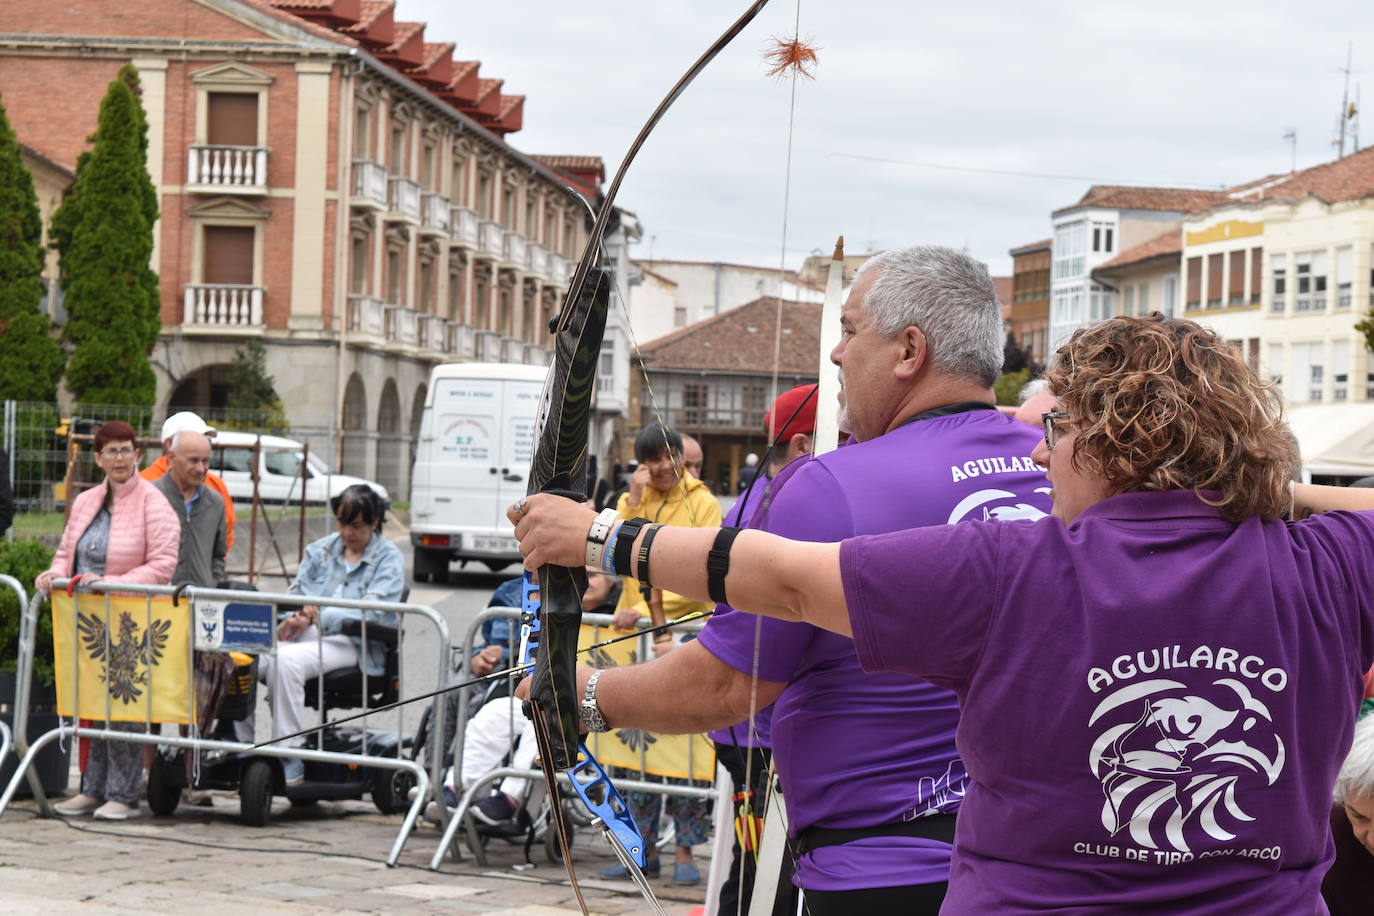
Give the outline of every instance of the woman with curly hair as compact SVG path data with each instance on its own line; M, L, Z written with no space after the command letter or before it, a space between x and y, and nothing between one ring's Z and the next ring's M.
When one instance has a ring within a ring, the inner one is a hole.
M1319 887L1332 850L1326 819L1331 787L1351 736L1365 672L1374 658L1374 513L1337 512L1287 523L1298 456L1275 394L1231 347L1194 322L1157 316L1113 319L1082 329L1060 350L1048 380L1055 407L1044 415L1044 438L1032 454L1053 487L1053 518L916 529L828 544L791 542L755 531L666 529L656 533L649 556L652 585L694 597L727 595L732 608L807 622L852 637L865 670L907 672L957 692L962 709L957 742L972 782L960 811L945 913L1324 913ZM511 508L527 567L582 562L592 513L546 495ZM634 727L632 712L609 695L597 711L611 727ZM1301 494L1321 508L1320 489Z

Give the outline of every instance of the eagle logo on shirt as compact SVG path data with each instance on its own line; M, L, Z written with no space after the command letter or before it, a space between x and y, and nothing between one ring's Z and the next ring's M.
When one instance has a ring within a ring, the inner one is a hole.
M171 621L155 618L141 634L132 614L120 612L117 638L108 634L105 620L97 616L77 613L77 621L79 633L88 655L93 661L106 661L100 676L106 683L111 698L127 704L134 702L142 695L142 687L148 685L151 669L158 665L168 644Z
M1089 723L1112 722L1093 742L1088 761L1103 790L1101 823L1112 836L1127 830L1134 843L1147 848L1192 852L1186 835L1199 829L1207 838L1221 842L1236 839L1227 823L1253 821L1240 802L1240 795L1251 785L1273 785L1283 769L1286 755L1282 739L1272 731L1273 719L1267 707L1237 678L1218 678L1202 690L1167 678L1124 686L1101 700Z

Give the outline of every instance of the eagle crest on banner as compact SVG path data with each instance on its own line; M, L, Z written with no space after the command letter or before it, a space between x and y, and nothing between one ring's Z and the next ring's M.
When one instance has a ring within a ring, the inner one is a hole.
M132 614L126 611L119 614L117 637L107 634L106 623L101 617L77 613L78 630L88 656L94 661L107 661L102 667L101 678L106 682L111 698L129 704L141 697L148 682L151 669L159 664L167 647L172 622L155 617L141 634Z

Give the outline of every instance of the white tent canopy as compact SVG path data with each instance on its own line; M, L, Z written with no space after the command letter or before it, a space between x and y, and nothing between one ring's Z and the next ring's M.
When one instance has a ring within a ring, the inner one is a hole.
M1287 414L1290 427L1300 445L1305 479L1312 475L1363 476L1374 475L1374 403L1300 405L1290 407Z

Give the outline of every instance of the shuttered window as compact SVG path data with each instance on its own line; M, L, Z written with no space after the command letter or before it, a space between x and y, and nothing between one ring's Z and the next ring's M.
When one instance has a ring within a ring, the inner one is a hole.
M1223 274L1223 255L1219 254L1208 255L1208 280L1207 303L1209 307L1220 306L1222 298Z
M254 247L255 230L250 227L207 226L202 229L204 234L202 282L209 284L251 285L253 281Z
M1263 250L1260 246L1250 250L1250 300L1251 304L1257 304L1261 301L1262 287L1262 264Z
M258 95L254 93L224 93L212 92L207 94L207 142L212 145L258 146Z
M1229 253L1229 275L1227 304L1232 306L1244 304L1245 264L1245 250L1238 250Z
M1186 299L1185 308L1191 310L1200 307L1201 299L1201 279L1202 257L1189 257L1187 264Z

